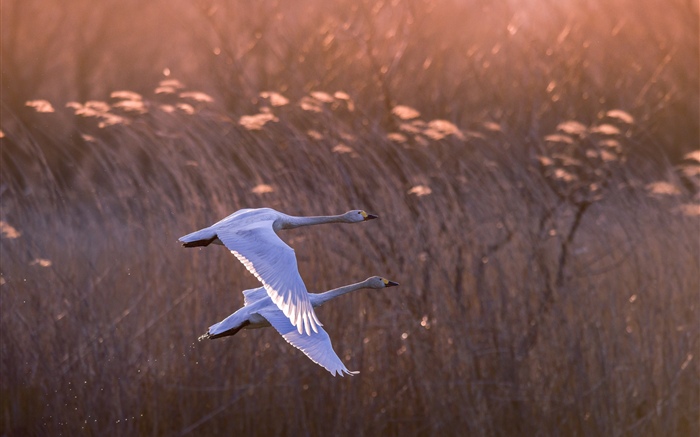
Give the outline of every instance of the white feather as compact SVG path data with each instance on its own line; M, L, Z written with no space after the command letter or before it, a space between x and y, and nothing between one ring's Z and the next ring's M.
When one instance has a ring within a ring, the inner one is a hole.
M329 336L320 325L317 331L307 334L300 333L291 322L264 291L263 287L244 291L245 305L241 308L220 322L211 326L206 334L199 338L216 338L228 335L233 335L241 329L255 329L273 326L283 337L290 344L300 350L314 362L325 368L334 376L348 374L352 375L359 372L349 371L334 351ZM371 288L378 289L398 285L397 283L375 276L363 281L318 294L308 294L309 300L314 307L320 306L326 302L343 294L363 288Z
M272 300L297 329L299 333L304 332L308 335L317 331L321 325L309 300L306 287L299 273L294 250L282 241L276 234L278 230L325 223L355 223L377 217L363 211L355 210L338 216L293 217L268 208L241 209L211 226L184 236L179 239L182 243L191 243L204 240L204 245L214 242L220 243L227 247L236 257L262 284Z

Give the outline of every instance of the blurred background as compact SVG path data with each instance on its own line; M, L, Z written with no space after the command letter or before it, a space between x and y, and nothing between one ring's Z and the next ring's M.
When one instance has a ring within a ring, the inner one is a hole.
M698 435L700 431L700 109L700 23L697 0L541 1L423 0L365 1L102 0L26 0L1 2L0 189L0 435L450 435ZM267 206L295 215L339 214L356 207L381 216L366 224L313 227L285 232L280 236L295 248L301 273L310 292L320 292L379 274L402 284L397 288L357 292L334 301L318 311L339 356L358 376L335 379L269 329L243 332L223 340L196 342L199 335L242 305L241 291L259 284L224 248L183 249L176 239L242 208Z

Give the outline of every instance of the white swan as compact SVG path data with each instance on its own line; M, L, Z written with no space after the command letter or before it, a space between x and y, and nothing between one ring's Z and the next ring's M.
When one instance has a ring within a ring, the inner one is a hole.
M318 331L309 335L304 335L295 330L290 321L272 301L262 286L258 288L244 291L244 306L220 322L211 326L206 334L202 335L198 340L213 339L235 335L240 329L257 329L272 326L280 333L287 342L300 350L314 362L328 370L333 376L359 373L348 370L334 351L329 337L325 330L319 326ZM313 307L319 307L328 301L346 293L364 288L377 289L399 285L398 283L374 275L364 281L317 294L307 294Z
M290 216L269 208L242 209L212 225L179 238L185 247L193 247L206 246L212 243L222 244L228 248L263 285L272 300L290 320L301 334L304 329L308 336L312 331L317 332L321 324L316 316L310 303L305 285L298 271L294 250L282 241L275 233L280 230L327 223L355 223L378 218L361 210L353 210L341 215L302 217Z

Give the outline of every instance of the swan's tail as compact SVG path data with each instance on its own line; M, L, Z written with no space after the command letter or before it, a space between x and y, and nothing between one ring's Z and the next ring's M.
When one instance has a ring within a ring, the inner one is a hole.
M182 242L184 247L200 247L207 246L213 242L217 239L217 235L211 228L205 228L200 230L193 232L182 237L180 237L178 241Z
M235 333L237 333L240 328L239 329L231 330L215 334L214 334L209 331L199 337L198 336L198 341L208 340L212 340L223 337L235 335Z
M216 332L221 324L221 323L216 324L209 328L207 332L198 338L198 342L206 339L213 340L219 338L235 335L237 333L246 326L250 324L249 320L245 320L244 322L237 327L218 332Z

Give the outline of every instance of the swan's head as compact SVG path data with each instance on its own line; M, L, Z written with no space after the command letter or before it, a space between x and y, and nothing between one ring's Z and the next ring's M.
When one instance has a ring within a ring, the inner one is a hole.
M392 281L382 277L376 276L366 279L367 287L371 288L378 289L395 286L399 286L399 283Z
M375 219L379 217L376 215L370 214L363 210L353 210L344 214L344 218L350 223L355 223Z

